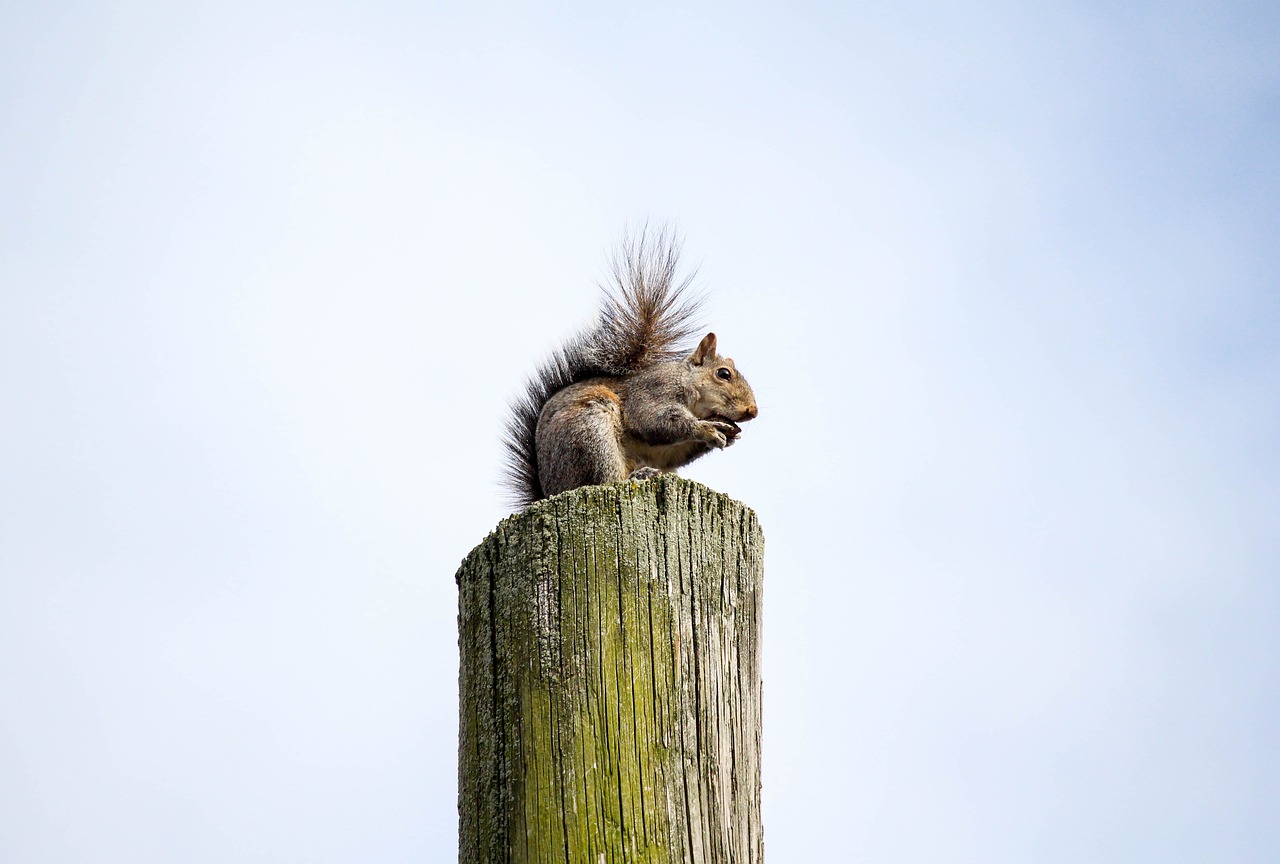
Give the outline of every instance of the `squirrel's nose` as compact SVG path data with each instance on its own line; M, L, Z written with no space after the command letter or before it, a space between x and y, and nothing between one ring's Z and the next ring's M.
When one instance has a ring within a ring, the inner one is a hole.
M748 420L756 418L758 415L758 410L756 404L752 404L746 408L743 415L743 419Z

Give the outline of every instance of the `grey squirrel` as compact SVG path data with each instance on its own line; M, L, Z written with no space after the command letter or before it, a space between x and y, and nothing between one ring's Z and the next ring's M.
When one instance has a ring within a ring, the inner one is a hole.
M503 439L507 452L506 484L520 506L579 486L653 477L682 467L714 449L731 446L741 435L740 423L758 416L755 395L732 361L718 354L715 333L707 333L691 351L686 343L695 335L699 300L688 296L692 275L677 282L680 243L670 230L646 231L624 238L612 262L612 284L604 289L599 323L562 344L539 368L513 403Z

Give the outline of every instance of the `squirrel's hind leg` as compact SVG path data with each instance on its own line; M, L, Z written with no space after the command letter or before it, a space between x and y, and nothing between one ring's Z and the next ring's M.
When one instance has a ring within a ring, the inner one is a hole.
M607 386L585 382L561 390L548 401L540 416L536 434L539 477L544 494L549 496L578 487L620 481L627 478L625 461L620 444L622 421L621 403L616 393Z

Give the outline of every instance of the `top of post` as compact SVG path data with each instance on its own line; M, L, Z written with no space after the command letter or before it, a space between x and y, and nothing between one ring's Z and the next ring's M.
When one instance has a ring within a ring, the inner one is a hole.
M663 522L672 525L734 523L756 543L763 544L763 536L756 513L744 504L704 485L672 474L665 474L652 480L623 482L579 487L538 501L523 510L504 519L464 558L464 564L505 538L530 530L541 531L556 530L558 526L585 525L626 535L656 531Z

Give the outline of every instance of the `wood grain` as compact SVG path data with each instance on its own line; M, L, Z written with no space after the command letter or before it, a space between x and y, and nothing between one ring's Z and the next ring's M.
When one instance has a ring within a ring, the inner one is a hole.
M760 648L763 535L752 510L699 484L669 476L654 481L585 487L548 499L501 523L466 559L458 572L460 665L459 853L462 864L677 862L755 864L764 860L760 819Z

